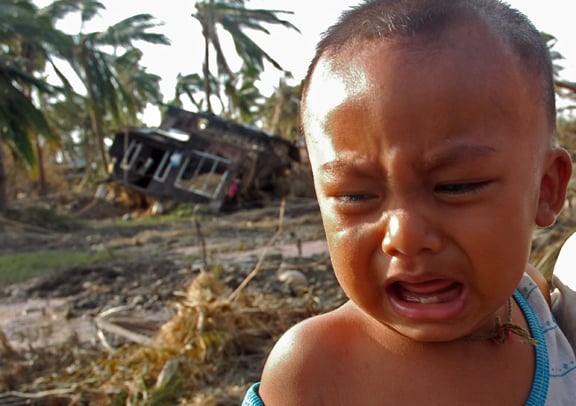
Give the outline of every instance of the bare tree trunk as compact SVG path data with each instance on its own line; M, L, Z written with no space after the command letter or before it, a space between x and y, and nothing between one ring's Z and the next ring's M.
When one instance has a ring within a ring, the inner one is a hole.
M85 172L83 177L80 183L76 187L76 191L83 191L85 186L92 177L94 165L98 162L95 155L97 155L96 149L96 145L93 134L91 134L87 128L83 132L82 139L83 141L81 145L82 151L83 156L85 161Z
M37 135L34 136L35 143L37 164L38 173L39 189L39 195L42 196L46 195L47 191L47 186L45 170L44 164L44 160L42 147L40 141L40 137Z
M106 175L108 175L108 167L105 144L104 144L103 121L103 117L104 113L98 104L98 99L95 94L93 81L88 73L90 68L84 57L81 61L83 69L86 75L86 84L85 84L89 99L88 104L90 121L92 130L95 137L95 146L100 154L101 164Z
M92 124L92 128L95 138L96 147L99 152L101 164L103 168L106 175L108 175L108 165L104 140L104 136L102 126L101 113L97 108L94 112L95 107L93 106L90 113L91 120Z
M97 123L97 128L96 126L97 133L97 137L98 147L100 154L103 168L106 175L110 174L109 173L107 154L106 147L104 140L105 136L102 128L102 124L101 117L99 117Z
M273 115L271 120L270 125L269 131L273 134L279 134L279 127L282 116L283 109L286 102L286 93L285 82L282 80L280 80L279 85L276 91L276 98Z
M3 143L2 138L2 134L0 131L0 216L5 216L7 212L8 208L7 178L4 157L4 152L2 147Z
M210 99L211 97L210 73L209 66L209 46L210 46L207 28L203 27L203 31L205 42L205 51L203 69L205 94L206 100L207 111L212 113L212 108Z

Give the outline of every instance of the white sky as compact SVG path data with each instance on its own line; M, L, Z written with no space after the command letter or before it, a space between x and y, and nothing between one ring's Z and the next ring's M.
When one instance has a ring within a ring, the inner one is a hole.
M172 98L177 74L199 73L203 55L203 45L199 25L190 15L194 12L194 0L100 0L107 8L101 15L101 19L92 26L87 26L86 30L100 30L129 16L140 13L150 13L166 24L156 30L163 33L173 42L171 46L156 45L143 47L144 54L143 64L148 67L148 72L160 75L162 79L162 89L165 99ZM360 2L356 0L332 0L324 2L309 0L251 0L246 2L248 8L262 8L294 11L293 15L283 16L300 29L301 34L281 27L275 28L270 36L265 36L259 42L263 48L287 70L292 72L296 81L300 81L304 75L320 34L335 21L341 11ZM576 83L576 27L574 23L575 13L574 0L508 0L509 4L526 14L539 29L555 36L558 40L554 49L562 54L565 59L559 62L564 68L561 77ZM264 79L269 89L277 83L280 75L271 67ZM145 121L150 125L156 125L158 117L151 117ZM50 2L48 0L38 0L38 4Z

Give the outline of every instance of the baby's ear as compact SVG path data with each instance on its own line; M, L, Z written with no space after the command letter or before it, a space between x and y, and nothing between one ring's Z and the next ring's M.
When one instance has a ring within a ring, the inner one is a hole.
M555 148L551 150L546 158L545 166L540 185L540 193L537 213L536 214L536 224L541 227L547 227L553 225L557 216L564 206L567 186L572 173L572 164L570 156L567 151L561 148Z

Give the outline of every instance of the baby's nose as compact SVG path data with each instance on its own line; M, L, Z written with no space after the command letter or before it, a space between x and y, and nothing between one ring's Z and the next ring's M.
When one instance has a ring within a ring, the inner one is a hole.
M389 213L387 217L387 225L382 243L382 249L385 254L394 257L412 257L424 251L433 252L438 252L441 247L441 240L437 231L431 222L414 210L406 210L402 209Z

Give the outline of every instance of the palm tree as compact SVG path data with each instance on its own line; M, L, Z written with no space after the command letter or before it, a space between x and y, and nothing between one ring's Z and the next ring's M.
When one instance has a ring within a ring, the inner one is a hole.
M560 74L563 68L559 63L559 61L565 58L553 48L557 41L554 36L546 33L541 33L546 42L550 53L553 64L554 84L557 95L561 97L565 100L576 100L576 83L570 82L561 78ZM574 125L561 116L559 116L557 136L559 142L574 151L575 144L574 137Z
M5 213L7 209L6 176L3 156L2 145L7 144L16 161L22 161L32 167L37 163L32 142L32 134L43 134L51 138L51 130L44 116L33 103L28 94L22 91L21 85L33 87L39 91L48 92L50 90L47 84L23 73L22 71L6 62L5 58L0 58L0 120L1 124L0 129L0 213Z
M69 49L61 53L84 85L86 108L90 116L91 132L94 138L94 143L99 153L100 167L107 171L107 157L105 143L106 121L117 127L121 127L124 120L134 121L137 113L142 110L148 100L159 100L159 77L147 74L138 64L141 56L134 43L141 41L156 44L168 45L169 41L164 35L149 31L158 25L150 14L139 14L123 20L101 32L84 33L81 28L78 34L71 36L72 43ZM58 0L46 8L45 12L54 21L71 12L79 12L82 26L104 8L103 4L96 0ZM142 102L138 102L138 96L147 97Z
M291 12L279 10L246 9L244 0L205 0L196 2L196 12L192 16L198 20L201 26L205 44L205 49L203 69L205 98L208 111L212 111L211 98L214 91L211 81L212 77L222 78L228 88L236 86L236 75L230 67L220 39L219 28L230 34L237 54L244 64L243 71L245 77L257 78L264 69L264 61L269 61L277 70L282 70L281 66L246 34L245 30L251 30L269 34L266 25L278 25L299 31L294 25L287 21L279 18L278 14ZM212 58L211 49L215 52L217 68L217 74L213 73L210 64Z
M6 187L6 175L1 145L7 145L17 161L21 161L33 168L41 157L40 151L35 157L33 144L40 145L39 135L50 141L54 140L53 134L44 116L33 101L33 95L41 98L48 94L53 94L56 89L41 79L38 73L42 71L48 59L45 44L63 39L61 33L54 29L47 18L41 15L31 1L23 0L6 0L0 9L0 120L1 124L0 129L0 213L5 213L8 206Z
M260 119L260 110L264 100L260 90L256 87L256 78L243 69L237 74L234 82L226 81L224 91L228 104L227 112L224 115L233 120L255 125L256 121Z
M86 132L90 132L90 118L84 107L86 104L86 97L78 94L69 94L67 97L56 100L52 100L43 107L43 111L58 139L60 144L57 153L60 157L61 168L77 169L84 168L89 176L91 173L91 166L87 165L92 152L94 150L94 146L88 144L94 137L87 136Z
M168 44L169 42L163 35L146 33L147 29L156 25L151 23L152 16L144 13L124 20L102 32L95 32L87 34L81 34L76 37L75 50L75 56L73 63L76 72L85 86L88 97L88 110L91 116L92 128L100 154L101 161L103 168L107 168L107 159L104 140L105 136L104 125L104 120L106 113L110 114L114 122L118 125L120 120L120 115L121 108L119 104L122 87L110 66L114 63L114 56L104 50L105 46L121 47L128 49L133 48L133 42L140 40L160 44Z
M557 39L552 35L545 33L541 33L548 47L553 64L554 84L558 95L565 98L576 99L576 83L565 80L561 78L561 72L564 68L558 62L564 58L559 52L554 49Z
M205 99L199 98L197 96L205 87L206 81L210 87L210 94L214 94L218 99L223 109L224 109L224 103L218 92L218 86L217 79L211 75L207 80L197 73L192 74L184 75L178 74L175 88L174 99L168 103L182 108L182 103L181 96L185 95L198 111L203 111L210 110L205 105Z
M264 129L271 133L280 135L289 140L294 141L298 141L301 135L298 116L301 86L291 86L287 84L285 79L281 78L275 91L266 101L261 109L261 113Z
M162 95L160 91L160 82L161 78L157 75L146 72L146 69L141 66L140 61L143 54L139 49L134 48L129 50L112 61L112 66L116 79L119 103L120 121L117 125L123 124L129 127L135 125L138 120L138 115L146 106L149 103L156 105L161 105L162 101Z

